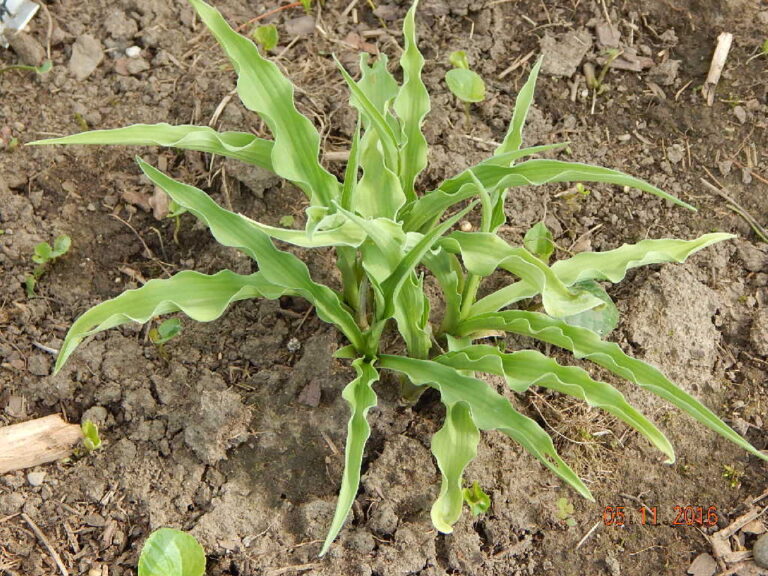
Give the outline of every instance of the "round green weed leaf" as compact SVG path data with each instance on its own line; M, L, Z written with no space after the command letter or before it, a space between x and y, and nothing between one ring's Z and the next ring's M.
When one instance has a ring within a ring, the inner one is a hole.
M206 560L203 549L193 536L182 531L169 528L160 528L151 534L145 543L139 559L138 576L204 576Z
M485 96L485 84L482 78L476 73L470 70L462 68L457 68L447 72L446 77L446 82L451 92L461 100L465 102L480 102L484 100Z

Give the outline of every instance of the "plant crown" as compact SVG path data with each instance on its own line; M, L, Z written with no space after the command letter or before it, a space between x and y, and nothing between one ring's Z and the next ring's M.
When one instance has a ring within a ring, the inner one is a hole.
M383 53L373 64L362 54L357 82L339 65L359 118L342 182L319 163L320 137L310 120L296 110L293 84L245 37L233 31L216 9L200 0L189 0L228 56L238 76L237 91L244 106L262 117L273 137L270 141L245 132L217 132L206 126L156 124L88 132L43 142L47 144L105 144L170 146L229 157L267 169L296 185L307 196L306 227L300 230L269 226L220 207L206 192L172 178L138 158L143 174L169 195L175 208L187 211L204 223L219 243L242 251L255 261L259 271L244 276L225 269L211 276L190 270L149 282L90 309L76 320L66 336L55 366L58 371L85 337L128 322L146 323L157 316L179 311L202 323L219 318L234 300L303 296L313 305L319 318L336 326L349 343L336 356L351 359L357 376L341 392L350 409L343 474L336 512L321 554L325 553L341 529L357 493L365 445L371 431L366 416L378 401L373 386L384 369L398 374L417 392L426 386L437 390L445 407L444 423L432 440L431 449L442 476L441 489L430 513L436 529L448 534L460 516L465 496L483 492L463 486L463 471L476 455L481 430L497 430L513 439L580 495L592 500L590 490L558 454L551 438L538 423L516 410L507 398L474 374L499 374L517 394L537 385L575 397L612 414L645 437L672 462L675 454L666 436L609 384L595 379L580 368L563 365L535 349L509 351L482 342L485 338L509 332L565 349L665 399L706 426L760 458L764 456L701 403L669 381L659 370L624 353L617 344L601 339L615 324L613 304L599 282L619 282L632 267L669 262L683 262L690 254L733 235L715 232L693 240L650 239L601 253L580 253L548 266L552 238L541 225L527 235L525 245L510 244L497 233L505 222L505 200L511 187L578 181L633 187L688 208L692 207L646 182L607 168L536 157L542 153L563 148L564 143L522 148L524 126L541 62L537 63L517 97L508 133L491 157L443 181L435 190L417 191L417 179L427 165L428 145L421 128L431 104L421 76L424 60L416 44L414 3L403 21L402 84L394 79ZM333 249L342 280L340 290L314 281L301 258L277 248L274 241L304 248ZM430 302L424 290L425 274L431 274L441 288L444 312L437 322L431 322ZM478 300L479 283L498 270L517 280ZM474 232L454 231L454 224L478 208L480 225ZM511 305L540 296L541 308L509 309ZM404 344L383 346L389 328L394 328Z

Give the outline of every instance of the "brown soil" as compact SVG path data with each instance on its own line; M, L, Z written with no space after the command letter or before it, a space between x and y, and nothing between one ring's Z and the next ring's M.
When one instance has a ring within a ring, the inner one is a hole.
M198 224L185 216L176 242L173 221L154 219L148 203L153 192L132 160L135 149L8 148L11 137L26 142L43 137L141 122L207 123L234 86L234 74L187 4L139 0L76 2L55 0L33 20L28 36L0 54L0 67L37 58L49 48L54 67L46 76L15 72L0 73L0 422L9 424L60 411L72 422L87 417L99 422L106 445L97 453L47 466L43 485L32 487L25 471L0 476L0 575L59 574L48 553L17 514L23 511L39 525L71 574L133 574L141 544L152 529L165 525L191 530L209 553L209 574L251 575L306 574L338 575L683 574L698 554L711 551L706 528L672 526L675 506L715 506L723 527L768 489L765 465L663 404L617 382L630 398L661 424L678 450L678 463L665 466L641 439L599 412L543 391L516 399L518 405L550 430L562 455L583 475L598 501L583 502L504 436L487 434L467 475L492 495L492 510L475 520L466 512L452 536L436 534L428 517L439 479L428 443L441 421L441 410L430 395L413 407L401 405L394 386L380 385L361 489L352 517L326 559L316 557L333 511L341 472L347 408L339 395L351 369L329 357L341 340L297 301L239 303L215 324L184 323L184 333L161 352L146 340L146 329L129 327L99 335L79 350L62 373L53 378L51 348L58 348L71 321L86 308L150 279L182 269L250 271L250 261L215 244ZM533 58L500 80L498 75L518 59L545 46L553 61L568 64L576 31L589 61L600 70L596 26L604 26L607 12L625 44L654 64L640 72L611 70L594 102L579 68L569 77L543 75L528 125L526 145L570 140L569 158L624 170L698 205L694 214L644 194L596 185L587 196L566 193L567 185L515 190L510 196L508 238L514 242L543 215L563 248L603 250L647 237L693 237L716 229L737 233L741 238L707 250L684 265L640 270L611 290L624 316L613 338L625 349L663 369L759 447L766 449L768 251L744 220L699 181L717 178L749 215L767 224L768 57L753 57L764 40L768 11L751 1L698 0L625 2L424 0L417 17L433 108L427 124L431 164L421 183L424 188L487 156L502 137ZM328 1L317 14L315 33L298 37L300 10L286 10L271 18L281 31L278 62L299 87L299 106L323 130L325 151L347 148L354 120L330 53L353 68L360 43L395 60L404 3L381 5L375 17L366 2ZM201 154L147 149L137 153L184 181L208 188L218 201L266 222L302 213L301 196L278 181ZM449 51L465 48L474 67L488 82L488 99L472 108L470 126L443 82ZM27 298L23 284L35 244L61 233L70 234L74 248L41 278L36 298ZM700 92L719 32L731 31L736 39L713 107L705 106ZM77 80L69 66L74 44L88 34L101 43L105 58L88 78ZM263 125L233 98L222 110L216 128L262 131ZM276 6L256 1L226 0L217 4L231 22L242 23ZM604 507L625 506L632 526L603 527ZM557 518L557 500L565 496L575 505L572 528ZM318 256L308 263L315 277L328 278L331 259ZM639 525L641 504L657 508L658 526ZM735 544L749 550L756 536L740 532ZM142 48L140 59L126 60L123 51L134 44ZM725 465L738 471L738 483L724 477ZM297 353L286 347L292 337L302 344Z

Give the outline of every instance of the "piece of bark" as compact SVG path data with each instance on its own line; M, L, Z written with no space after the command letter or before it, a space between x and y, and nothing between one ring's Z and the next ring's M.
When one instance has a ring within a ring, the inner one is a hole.
M708 106L712 106L714 102L715 92L732 44L733 36L731 33L724 32L719 35L717 45L711 63L706 81L702 89L702 93L706 99Z
M71 454L74 447L82 438L80 425L67 423L57 414L33 420L0 428L0 474L36 466L67 457Z

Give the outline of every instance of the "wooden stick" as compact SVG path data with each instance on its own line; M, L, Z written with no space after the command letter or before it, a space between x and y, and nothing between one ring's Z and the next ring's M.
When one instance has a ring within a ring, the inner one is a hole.
M714 102L715 91L721 75L730 50L733 39L732 33L723 32L718 37L718 41L711 63L707 78L702 90L703 95L706 97L707 105L712 106Z
M73 448L82 438L82 433L79 425L66 423L59 414L56 414L33 420L0 428L0 474L31 467L50 462L69 456Z
M40 528L31 519L27 514L21 512L20 516L28 525L32 530L39 541L46 549L61 572L63 576L70 576L65 566L57 552L52 546Z

